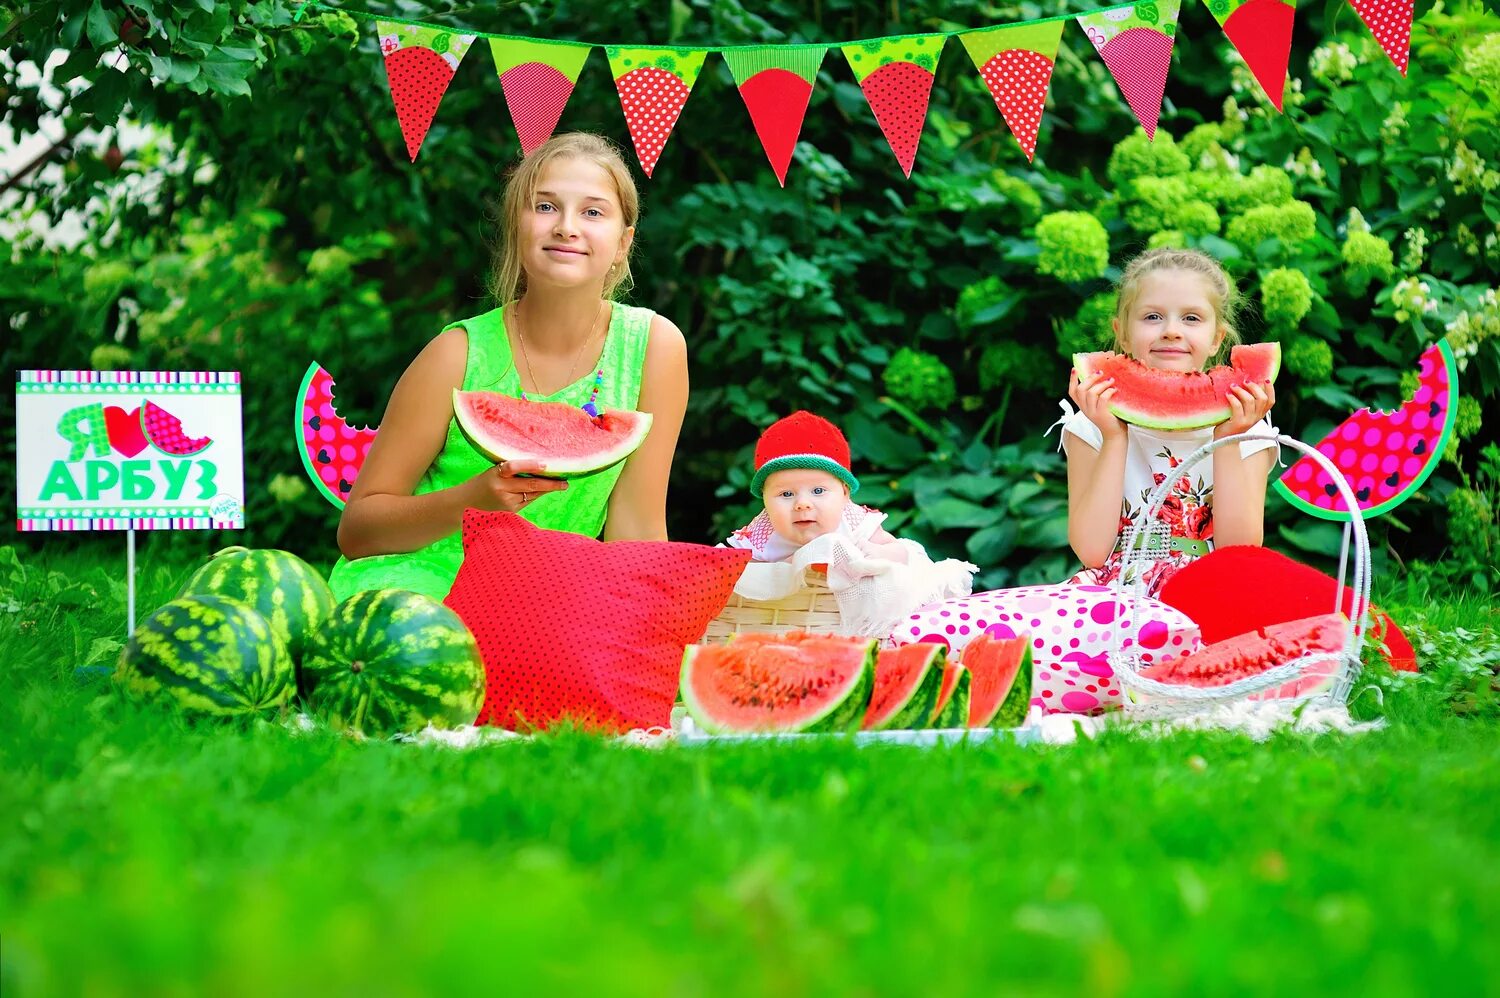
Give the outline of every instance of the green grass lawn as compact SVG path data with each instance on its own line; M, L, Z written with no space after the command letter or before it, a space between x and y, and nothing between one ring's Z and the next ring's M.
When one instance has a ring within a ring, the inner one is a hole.
M1421 594L1388 592L1387 604L1426 641L1437 680L1391 687L1384 698L1387 729L1357 737L1279 737L1261 745L1233 735L1192 733L1154 740L1123 731L1071 746L961 745L925 749L830 742L640 749L573 733L469 749L357 742L322 731L299 734L276 722L204 723L116 697L107 681L76 678L79 663L110 659L125 616L114 546L107 557L14 561L0 548L0 949L0 994L415 994L441 991L656 994L1237 994L1495 992L1500 981L1500 747L1492 698L1454 696L1495 653L1500 609L1491 598L1431 603ZM190 565L144 572L141 613L167 598Z

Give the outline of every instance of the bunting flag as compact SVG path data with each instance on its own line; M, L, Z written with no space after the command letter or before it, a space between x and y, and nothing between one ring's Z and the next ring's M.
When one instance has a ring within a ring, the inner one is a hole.
M1033 159L1037 138L1063 25L1062 19L1040 23L997 28L962 34L960 38L994 99L997 107L1029 161Z
M1414 0L1349 0L1351 5L1403 76L1407 74Z
M1207 0L1207 5L1273 105L1281 112L1295 15L1295 3L1284 0Z
M376 27L398 120L410 159L415 161L442 99L458 67L475 38L474 34L456 34L446 29L377 20Z
M826 47L768 47L726 49L721 53L735 80L765 152L781 186L785 187L785 178L821 63L826 53Z
M842 46L843 51L889 145L906 176L910 177L924 124L939 57L946 35L927 34L875 40Z
M623 113L643 171L650 177L710 50L663 47L622 47L610 46L606 51L621 103Z
M490 38L489 43L505 99L524 154L528 155L552 135L591 49L588 44L538 41L516 38Z
M1160 113L1181 0L1146 0L1131 7L1114 9L1078 16L1077 21L1105 62L1130 107L1149 137L1153 138Z

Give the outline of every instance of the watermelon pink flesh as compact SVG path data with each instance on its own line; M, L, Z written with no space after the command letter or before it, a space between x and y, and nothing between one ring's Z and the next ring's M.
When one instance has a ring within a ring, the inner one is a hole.
M609 467L625 459L640 446L650 429L653 417L648 413L609 409L602 410L596 421L576 405L520 399L494 392L454 390L454 408L457 421L476 447L494 461L538 460L544 463L549 477L582 474Z
M879 651L876 665L870 702L861 726L865 730L918 728L932 716L944 678L946 658L946 645L919 642Z
M882 130L905 175L910 177L925 121L934 76L931 72L913 63L903 61L885 64L864 78L861 87Z
M376 434L376 429L371 427L356 428L345 422L334 409L335 382L331 375L314 361L308 367L299 392L298 429L304 467L321 494L336 507L343 508Z
M500 74L501 85L524 155L528 155L551 136L574 88L574 82L556 68L541 62L532 62L515 66Z
M1344 650L1348 619L1343 613L1333 612L1267 626L1205 646L1197 651L1141 670L1141 676L1165 683L1201 687L1217 687L1260 674L1270 668L1291 663L1300 656L1322 653L1340 653ZM1310 665L1299 678L1253 695L1248 699L1261 700L1307 696L1324 691L1330 686L1341 665L1336 658L1327 662Z
M785 178L813 88L809 81L789 70L770 68L758 72L745 81L739 88L769 161L781 185L785 186Z
M1391 510L1412 495L1434 470L1447 446L1455 422L1457 372L1454 357L1446 339L1427 348L1420 358L1419 385L1411 400L1389 412L1365 408L1355 412L1317 444L1316 449L1331 460L1349 484L1364 517L1375 516ZM1310 456L1304 455L1282 474L1274 487L1290 502L1302 510L1327 519L1347 520L1350 516L1331 476Z
M180 419L154 403L146 400L140 409L142 430L151 444L164 453L175 456L188 456L202 451L213 442L209 436L193 438L186 435Z
M1099 51L1132 111L1140 122L1149 138L1153 138L1160 113L1173 43L1172 38L1153 28L1135 27L1126 30L1108 40Z
M385 56L385 64L398 119L409 156L414 162L453 75L453 69L441 55L426 47L399 48Z
M1029 161L1033 158L1041 119L1054 64L1052 60L1037 52L1023 49L1010 49L998 53L989 59L981 70L981 75L1005 120Z
M1032 660L1030 635L1000 639L981 634L964 647L960 656L963 665L973 676L967 725L972 728L995 726L1014 727L1023 723L1029 708Z
M1247 0L1224 20L1223 29L1276 108L1282 110L1284 89L1295 14L1294 6L1279 0Z
M1231 386L1275 382L1280 366L1280 343L1272 342L1232 347L1229 366L1219 366L1204 372L1182 373L1149 368L1129 356L1107 352L1074 354L1074 368L1085 384L1096 372L1115 380L1116 391L1109 410L1126 423L1164 430L1184 430L1216 425L1231 417L1226 397Z
M655 66L642 66L621 76L616 81L623 113L643 170L650 177L690 92L688 85L675 74Z
M942 683L929 725L937 729L950 730L966 727L970 709L969 705L971 693L972 677L968 670L955 662L948 662L943 675Z
M685 648L681 674L681 696L694 722L710 733L782 733L815 730L838 731L857 730L867 711L877 647L874 641L833 636L793 633L756 636L749 641L738 637L725 644L695 645Z

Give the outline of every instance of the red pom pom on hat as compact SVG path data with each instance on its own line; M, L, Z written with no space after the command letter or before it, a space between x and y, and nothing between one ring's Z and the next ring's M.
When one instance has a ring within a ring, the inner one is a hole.
M859 487L858 479L852 473L850 447L843 433L830 421L805 410L800 410L775 422L762 433L755 450L755 472L750 489L752 495L760 498L766 477L777 471L791 469L809 469L825 471L844 481L852 495Z

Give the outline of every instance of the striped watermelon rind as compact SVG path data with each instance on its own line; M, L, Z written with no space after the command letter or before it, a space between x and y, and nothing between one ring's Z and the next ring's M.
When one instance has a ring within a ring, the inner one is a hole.
M869 703L861 725L861 730L911 729L924 726L934 714L943 684L948 646L936 643L917 642L878 651Z
M266 619L273 631L286 645L295 662L301 662L311 635L330 617L334 607L333 594L326 581L313 567L296 555L283 550L230 547L220 551L190 576L179 593L179 597L203 594L219 595L245 603Z
M302 662L302 678L308 710L337 728L379 737L434 727L451 728L474 724L485 693L485 674L477 642L454 610L429 597L400 589L360 591L335 607L327 623L314 636Z
M137 628L122 651L114 678L131 692L152 698L170 697L187 711L225 716L257 713L287 704L294 692L294 668L290 653L265 619L245 604L220 595L205 594L174 599L153 612Z

